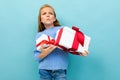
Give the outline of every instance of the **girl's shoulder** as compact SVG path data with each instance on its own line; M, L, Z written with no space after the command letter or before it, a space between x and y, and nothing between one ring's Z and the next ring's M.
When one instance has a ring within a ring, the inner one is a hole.
M57 33L55 32L62 28L67 27L65 26L57 26L52 28L46 29L43 31L37 33L36 36L36 40L38 38L43 34L49 35L53 33Z
M36 39L42 35L42 32L38 32L36 35Z

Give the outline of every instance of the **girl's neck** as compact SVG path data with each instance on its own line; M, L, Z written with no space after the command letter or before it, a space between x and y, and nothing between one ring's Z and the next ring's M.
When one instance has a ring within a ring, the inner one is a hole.
M44 25L46 29L54 27L54 25Z

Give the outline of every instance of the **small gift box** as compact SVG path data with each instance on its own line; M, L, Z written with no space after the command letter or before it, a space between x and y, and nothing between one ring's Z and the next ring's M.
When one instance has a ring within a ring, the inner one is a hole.
M80 28L74 27L72 27L72 29L68 27L64 27L59 30L57 32L55 39L55 44L59 46L61 46L65 49L66 47L66 50L73 54L77 54L77 55L82 52L82 53L86 50L88 50L90 42L90 37L89 37L81 32L79 29Z
M36 44L37 50L41 51L40 50L41 45L42 46L46 48L47 46L48 48L49 44L54 44L55 42L55 40L51 37L45 34L43 34L36 40Z

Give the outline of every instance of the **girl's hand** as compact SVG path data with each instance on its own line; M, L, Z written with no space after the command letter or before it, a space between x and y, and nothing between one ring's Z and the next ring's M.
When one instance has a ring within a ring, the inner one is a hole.
M53 51L57 46L50 44L48 45L50 46L45 47L43 44L40 49L42 51L40 52L45 52L49 53Z
M82 56L87 56L89 52L86 50L85 51L85 52L79 54Z
M43 58L50 54L57 46L51 44L50 43L48 47L41 46L41 49L40 47L41 54L38 56L41 58Z

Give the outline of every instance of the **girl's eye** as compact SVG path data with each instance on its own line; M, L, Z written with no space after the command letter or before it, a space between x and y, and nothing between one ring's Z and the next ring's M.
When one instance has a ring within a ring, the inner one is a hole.
M43 13L41 14L43 15L47 14L45 13L47 12Z
M53 15L52 11L51 13L50 11L49 14Z
M47 12L43 12L45 13L42 13L42 15L46 15L47 13ZM52 12L48 12L49 13L47 14L53 15L53 13Z

